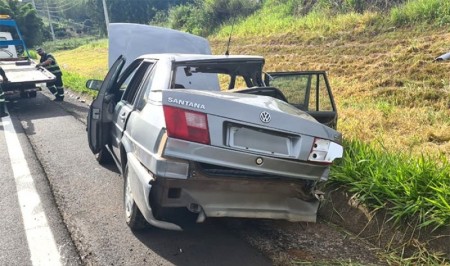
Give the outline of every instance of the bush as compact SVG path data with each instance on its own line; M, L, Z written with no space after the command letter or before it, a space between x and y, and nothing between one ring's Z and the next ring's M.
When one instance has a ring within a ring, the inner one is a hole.
M213 17L217 26L218 26L234 18L238 17L245 17L250 15L254 12L260 8L259 2L254 0L206 0L203 5L206 12L209 16Z
M375 12L376 11L389 11L393 7L405 2L405 0L388 0L390 1L382 0L267 0L263 2L267 6L280 5L285 5L290 7L292 15L298 17L304 16L313 11L332 14L342 14L350 12L363 13L367 11Z
M168 25L172 28L183 30L197 35L206 36L211 33L217 28L233 19L249 16L250 15L261 7L261 5L258 1L250 0L208 0L204 1L198 1L194 4L181 5L172 8L169 12ZM158 21L154 21L159 25L164 24L158 15Z
M432 0L415 0L413 1L409 1L402 6L393 8L390 13L391 20L395 26L400 26L413 23L435 23L441 26L450 23L450 1Z
M209 18L207 13L203 9L199 8L194 5L183 5L172 8L169 12L169 19L168 24L170 28L178 29L194 34L202 36L207 36L212 30L214 26L213 23L209 23Z

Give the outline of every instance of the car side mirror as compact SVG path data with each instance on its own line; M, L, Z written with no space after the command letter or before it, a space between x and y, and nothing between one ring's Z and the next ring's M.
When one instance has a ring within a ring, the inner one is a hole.
M99 91L102 84L102 81L101 80L97 80L91 79L86 82L86 88L97 91Z

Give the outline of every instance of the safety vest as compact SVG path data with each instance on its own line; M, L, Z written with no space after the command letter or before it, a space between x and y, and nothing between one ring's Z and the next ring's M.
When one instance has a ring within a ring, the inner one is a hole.
M56 75L60 75L62 74L61 70L54 57L52 56L54 55L48 54L47 53L43 55L40 60L40 63L47 61L50 57L51 61L51 64L44 67L48 70L53 74Z

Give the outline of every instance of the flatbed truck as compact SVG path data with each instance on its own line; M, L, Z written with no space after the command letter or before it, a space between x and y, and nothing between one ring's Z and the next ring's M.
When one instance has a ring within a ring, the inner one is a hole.
M20 32L16 22L7 15L0 15L0 66L5 72L9 82L3 83L3 91L7 97L16 94L20 95L21 98L32 98L36 97L37 93L41 88L41 85L54 80L55 76L43 67L38 67L36 62L32 59Z

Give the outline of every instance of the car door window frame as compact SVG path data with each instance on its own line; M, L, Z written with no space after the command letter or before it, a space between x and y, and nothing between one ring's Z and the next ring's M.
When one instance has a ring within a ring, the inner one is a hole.
M150 91L152 82L153 82L156 71L155 72L156 67L155 66L157 62L156 60L147 60L144 62L149 63L149 66L146 73L140 89L136 97L135 98L134 104L135 108L139 111L143 109L147 100L149 92Z
M336 112L336 106L334 100L327 77L324 71L299 71L297 72L273 72L265 73L265 78L264 80L266 85L271 86L270 81L271 76L277 77L287 76L285 77L299 75L308 76L307 87L305 91L305 100L303 104L305 108L309 109L311 98L310 99L311 90L315 90L316 96L315 101L315 110L309 110L315 112L320 106L320 96L318 91L320 87L319 84L319 80L323 80L325 84L324 85L327 89L328 99L330 102L332 110L326 110L323 112ZM290 103L295 105L299 105L302 103ZM319 97L319 101L318 100L317 97ZM289 103L289 97L288 100Z
M269 72L264 74L264 81L267 86L274 86L271 82L276 78L302 76L307 76L304 100L304 106L300 103L291 101L289 97L285 95L289 103L313 116L318 121L330 127L335 128L337 127L337 119L338 113L327 76L325 71L317 71L305 71L283 72ZM321 103L325 95L320 94L322 89L321 85L325 86L327 95L327 103L331 106L325 110L319 109L322 107ZM284 93L283 87L278 88ZM302 88L305 86L299 86Z
M119 90L126 81L129 80L129 82L126 87L121 96L120 100L127 104L132 105L142 83L142 79L143 79L148 68L148 65L144 64L145 60L139 59L133 62L124 72L121 76L117 84L117 87Z

